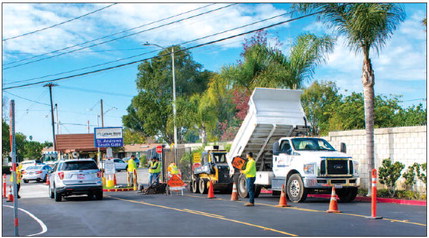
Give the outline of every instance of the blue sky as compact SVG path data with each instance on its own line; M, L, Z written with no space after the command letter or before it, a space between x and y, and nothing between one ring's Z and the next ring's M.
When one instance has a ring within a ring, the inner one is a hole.
M3 41L3 67L2 78L3 88L58 78L104 68L150 57L157 53L157 47L141 45L146 42L155 43L166 47L238 27L287 12L290 5L285 3L265 4L212 4L208 2L197 4L190 3L162 4L132 3L109 4L65 3L46 4L34 3L3 3L3 40L57 24L107 6L105 9L73 21L32 34ZM79 77L57 81L58 86L53 88L54 103L58 103L58 112L60 124L60 133L88 133L88 120L91 134L94 127L100 125L100 99L104 100L105 126L121 126L121 116L126 113L126 109L136 92L135 84L138 63L128 66ZM375 71L376 83L376 94L390 95L403 95L404 106L421 103L426 106L426 33L421 23L426 16L426 3L408 3L402 4L407 14L405 21L400 25L379 55L373 54L372 59ZM38 141L52 141L49 95L48 89L41 84L26 87L3 90L3 103L7 106L10 99L14 99L16 104L16 130ZM344 39L338 38L334 52L329 55L326 63L317 68L313 80L333 80L341 89L343 93L362 92L361 76L362 56L349 51L344 43ZM239 60L243 41L252 35L248 35L191 50L193 59L203 65L205 69L218 72L224 66L234 64ZM267 32L270 38L277 38L282 44L282 49L286 55L294 38L303 33L325 34L331 32L311 17L271 28ZM289 19L289 14L261 23L183 45L187 47L247 31ZM83 43L89 41L97 46L23 65L18 65L29 62L28 58L39 56L31 60L55 56L50 52L68 47L72 50L79 49L74 45ZM115 37L124 38L103 44L98 44ZM151 23L181 13L185 14L159 22ZM191 18L172 24L168 24L183 18ZM139 56L120 61L116 60L139 55ZM98 67L90 67L98 64L106 64ZM137 29L124 32L132 27ZM127 34L135 34L129 37L124 37ZM210 14L201 14L211 10ZM3 115L9 113L4 109ZM191 16L202 13L197 17ZM45 77L53 74L57 76Z

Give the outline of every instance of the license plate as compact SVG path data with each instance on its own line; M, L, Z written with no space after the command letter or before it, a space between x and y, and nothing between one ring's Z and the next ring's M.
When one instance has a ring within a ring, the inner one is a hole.
M77 177L77 179L81 180L85 179L85 175L83 174L78 174Z

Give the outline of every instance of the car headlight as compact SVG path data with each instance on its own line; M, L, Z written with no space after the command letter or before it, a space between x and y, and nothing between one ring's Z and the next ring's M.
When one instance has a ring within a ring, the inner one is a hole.
M303 169L305 174L314 174L315 168L315 164L313 163L309 164L304 164L304 168Z

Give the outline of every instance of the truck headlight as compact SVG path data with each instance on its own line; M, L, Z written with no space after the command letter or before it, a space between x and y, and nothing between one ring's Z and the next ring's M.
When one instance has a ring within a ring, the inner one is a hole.
M303 169L305 174L314 174L315 168L315 164L313 163L309 164L304 164L304 168Z

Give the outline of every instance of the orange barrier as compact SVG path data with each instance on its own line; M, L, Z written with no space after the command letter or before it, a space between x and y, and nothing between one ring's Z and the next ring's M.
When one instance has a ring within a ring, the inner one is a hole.
M7 190L6 186L7 188L6 179L6 174L3 174L3 196L1 197L5 198L7 197L6 192L7 194Z
M331 198L329 206L329 209L325 212L332 213L340 213L342 212L338 210L337 196L335 190L335 186L332 186L332 191Z
M212 182L210 179L209 184L208 197L206 198L213 199L211 198L216 198L214 194L214 187Z
M12 186L10 184L9 188L10 186L9 194L7 196L7 202L13 202L14 200L14 198L12 190Z
M234 181L233 186L231 197L231 201L236 201L240 200L238 198L238 194L236 184Z
M374 168L371 172L372 178L371 187L371 217L367 217L373 219L382 219L382 217L377 217L376 213L377 213L377 174L377 170L375 169Z
M285 191L285 186L283 183L282 187L281 194L279 202L280 203L276 206L279 207L289 207L291 206L287 204L287 201Z

